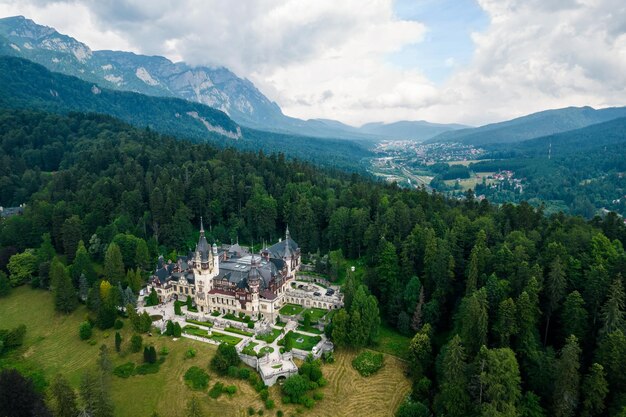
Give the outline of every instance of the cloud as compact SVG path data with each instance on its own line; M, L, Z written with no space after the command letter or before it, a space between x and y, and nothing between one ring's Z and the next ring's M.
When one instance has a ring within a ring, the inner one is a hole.
M626 7L621 0L477 0L491 22L485 31L473 34L474 54L470 64L461 65L453 59L445 61L453 68L452 76L442 84L432 82L416 67L410 68L394 66L388 57L411 50L408 46L424 42L429 23L401 19L393 11L393 0L264 0L227 2L216 0L121 0L117 1L75 0L58 1L26 0L19 2L0 0L0 15L22 14L77 38L95 49L118 49L161 55L195 65L225 66L255 83L263 93L280 105L286 114L303 118L324 117L355 124L381 120L422 119L441 122L481 123L495 121L549 108L577 105L609 106L626 104Z

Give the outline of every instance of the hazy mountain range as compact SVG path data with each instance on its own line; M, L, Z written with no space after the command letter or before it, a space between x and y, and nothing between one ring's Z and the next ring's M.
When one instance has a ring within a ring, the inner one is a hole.
M39 63L52 71L77 77L101 89L128 91L151 96L181 99L205 105L223 112L239 125L265 131L326 138L348 139L371 143L386 139L438 142L458 142L479 146L497 143L514 143L582 128L626 116L626 107L596 110L590 107L571 107L540 112L510 120L474 128L458 124L440 124L423 121L401 121L393 123L369 123L357 128L334 120L320 119L301 120L284 115L278 105L267 98L248 80L240 78L226 68L192 67L182 62L174 63L164 57L139 55L121 51L94 51L74 38L58 33L55 29L40 25L21 16L0 19L0 55L13 55ZM188 119L195 110L183 112L170 112L166 119L177 113ZM229 132L233 132L231 124L225 123L223 127ZM110 111L106 113L129 119Z
M379 139L383 137L402 139L425 140L437 134L466 126L438 124L425 122L402 122L401 127L397 123L368 125L358 128L334 121L316 119L302 120L284 115L278 105L267 98L248 80L240 78L226 68L192 67L183 62L175 63L161 56L148 56L119 51L93 51L85 44L71 37L59 33L52 28L40 25L21 16L0 19L0 53L19 56L43 65L52 71L75 76L106 88L131 91L154 96L176 97L204 104L223 111L239 124L264 130L293 133L301 135L354 139Z

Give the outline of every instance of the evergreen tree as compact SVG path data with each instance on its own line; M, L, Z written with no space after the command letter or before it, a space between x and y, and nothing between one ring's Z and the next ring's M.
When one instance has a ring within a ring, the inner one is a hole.
M79 280L81 275L85 275L89 284L92 284L96 278L94 270L86 248L85 247L84 242L80 239L76 252L73 263L70 269L73 283L77 288L79 284Z
M151 294L150 295L150 301L155 303L151 305L154 305L158 304L158 297L155 292L153 287ZM188 312L193 308L193 304L192 297L188 296L187 295L186 304L186 305ZM153 294L154 291L154 296Z
M578 345L578 340L572 335L567 338L565 346L562 348L560 358L556 361L555 376L555 381L553 409L555 417L569 417L574 415L579 401L579 389L580 377L579 372L581 351Z
M534 303L526 290L519 295L517 304L517 308L519 331L516 337L516 349L522 356L529 357L538 349L539 341L540 340L537 328L537 324L540 312L537 304L536 297L532 297L536 300Z
M574 335L579 340L585 340L588 326L588 315L583 298L578 291L574 291L567 296L562 308L561 317L561 325L564 338L570 335Z
M510 297L500 303L497 316L496 322L494 326L494 331L500 342L500 346L505 347L509 347L511 337L518 332L517 313L514 301Z
M46 262L51 262L56 255L56 252L51 239L50 233L44 233L42 236L42 242L40 246L37 250L37 262L40 264Z
M127 288L131 288L132 292L137 293L139 292L142 286L143 281L140 268L136 268L135 270L130 269L128 270L126 279L128 284Z
M376 286L380 295L379 298L381 305L387 309L391 306L390 302L394 293L394 290L397 290L399 278L399 262L395 246L391 242L383 241L381 247L376 269L377 282L374 285Z
M180 303L177 300L174 305L174 309L175 315L183 315Z
M563 297L565 292L566 280L564 268L559 257L557 256L550 266L550 271L547 277L546 288L547 301L545 313L546 315L546 322L544 340L544 345L547 341L550 321L552 315L560 305L560 302Z
M66 219L61 230L64 252L67 258L67 262L70 263L74 261L78 246L82 238L82 223L79 217L74 215Z
M41 395L35 388L33 382L14 369L2 369L0 372L0 416L7 417L23 417L27 416L40 417L51 417L52 415L47 409Z
M136 247L135 258L134 260L138 270L148 271L152 269L152 266L150 262L150 257L148 247L144 239L137 239L137 243Z
M463 298L460 309L460 313L457 319L459 331L459 334L470 355L474 355L479 351L482 346L487 344L488 321L488 306L486 290L483 288L480 290L476 291L470 295Z
M124 306L126 306L130 305L134 308L136 308L137 303L137 299L133 291L129 285L124 291L124 297L123 295L124 301Z
M110 395L108 385L104 379L98 376L93 371L86 371L82 377L80 387L80 396L84 407L84 411L89 415L93 417L114 417L114 407Z
M409 345L409 349L411 353L411 363L413 367L415 375L419 377L423 376L425 371L427 370L431 362L432 358L431 329L431 325L427 324L422 327L422 328L412 339Z
M523 396L518 407L519 417L546 417L545 411L542 407L540 403L540 397L528 390Z
M78 304L76 292L66 268L56 260L53 264L54 277L55 285L54 290L55 306L56 310L65 313L69 313L75 310Z
M471 404L468 392L467 366L465 352L459 336L455 335L442 351L440 385L438 394L435 399L435 407L438 415L443 415L451 417L463 417L469 414Z
M581 417L590 417L602 415L605 408L605 404L604 402L609 391L609 387L605 378L604 369L600 364L594 363L590 368L588 373L585 377L582 384L582 392L583 396Z
M521 380L517 361L512 350L508 348L488 349L483 346L477 356L475 368L477 373L476 377L478 381L478 402L481 415L486 416L517 417L516 405L521 396Z
M334 345L339 348L346 347L350 345L349 331L350 325L350 317L344 308L341 308L333 317L332 322L333 326L332 331L332 338Z
M116 352L120 352L121 348L122 338L120 333L116 331L115 336L115 346Z
M625 303L626 299L624 293L621 275L618 275L610 286L607 299L601 310L603 325L601 330L602 334L607 334L617 330L626 331L625 308Z
M125 272L123 260L121 252L119 247L116 243L111 243L108 247L106 253L104 263L104 273L107 280L113 284L116 284L124 281L125 276Z
M606 378L613 392L626 392L626 372L623 371L626 369L626 337L621 330L617 330L603 336L600 340L596 354L596 362L602 365L606 373Z
M65 378L59 374L54 379L50 387L51 398L52 402L52 407L51 407L55 417L75 417L78 415L77 402L76 404L77 397L74 391Z

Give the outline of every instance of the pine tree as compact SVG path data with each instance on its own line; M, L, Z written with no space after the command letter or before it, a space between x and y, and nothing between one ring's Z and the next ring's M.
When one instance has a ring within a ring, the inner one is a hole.
M553 313L559 307L560 302L564 295L566 282L565 272L559 256L557 256L550 266L550 271L547 277L546 290L547 298L547 302L545 314L546 314L546 323L544 339L544 344L546 344L548 336L550 320Z
M501 347L509 347L510 343L510 338L517 333L518 329L516 305L512 299L508 298L500 303L498 310L496 322L494 326L494 333L498 336Z
M136 249L135 256L134 260L138 270L148 271L151 269L149 252L148 247L144 239L138 239Z
M78 411L76 402L77 398L75 393L65 378L58 374L54 379L50 387L50 391L52 402L52 410L55 416L56 417L75 417L78 415Z
M425 301L424 298L424 289L422 285L420 288L419 298L411 322L411 327L414 331L418 331L422 325L422 312Z
M579 340L584 340L587 333L588 323L588 315L583 298L578 291L574 291L565 298L561 314L561 326L563 334L565 338L570 335L574 335Z
M134 293L138 293L142 286L143 279L142 278L141 271L138 267L134 270L130 269L127 273L127 277L128 287L126 288L131 288Z
M91 284L95 281L96 277L89 255L82 239L78 244L74 261L70 269L73 283L78 287L80 276L85 275L87 279L87 282Z
M348 314L344 308L342 308L333 316L332 323L332 339L334 344L339 348L346 347L350 345L349 333L349 325L350 318Z
M555 417L570 417L574 415L579 401L579 391L580 377L579 372L581 351L578 345L578 340L572 335L567 338L566 343L562 349L560 357L556 362L555 375L554 401L553 408Z
M176 301L174 305L174 309L175 315L183 315L181 307L180 302Z
M125 277L125 272L123 260L121 252L119 247L116 243L111 243L108 247L106 252L104 264L104 271L106 279L113 284L116 284L123 281Z
M57 264L53 263L54 271L55 289L54 287L55 306L56 310L65 313L69 313L76 309L77 305L78 305L76 293L70 277L65 267L56 261Z
M583 380L582 389L583 398L582 405L581 417L592 417L601 415L605 408L604 402L609 390L608 384L605 378L604 368L600 364L594 363L590 368L588 373Z
M121 348L122 338L120 333L116 331L115 336L115 346L116 352L120 352Z
M81 397L85 412L92 417L114 417L114 407L110 395L108 385L105 378L101 378L91 371L87 371L82 378L80 388L80 397Z
M480 350L481 346L486 345L487 341L488 323L488 306L486 290L483 288L464 298L461 303L460 312L458 319L459 334L470 355L474 355Z
M521 396L521 379L518 364L513 351L508 348L488 349L483 345L476 359L476 378L479 384L477 401L482 416L509 416L513 417L517 416L516 405Z
M522 355L526 359L533 355L538 348L540 338L537 328L538 319L540 312L537 304L533 303L530 296L526 290L519 295L517 306L517 313L518 317L519 331L515 338L516 342L516 351Z
M82 238L82 223L79 217L74 215L65 220L61 230L63 243L64 252L67 258L68 263L73 262L79 243Z
M411 353L411 362L417 377L422 377L425 371L429 366L432 359L431 328L430 324L425 324L419 332L414 335L409 345L409 349Z
M469 414L470 406L471 405L468 390L467 367L465 351L461 343L461 338L456 334L442 351L440 385L438 394L435 399L435 407L439 415L443 415L451 417L463 417Z
M607 299L601 310L603 325L601 332L603 334L607 334L619 329L623 331L626 331L625 322L625 297L622 282L622 277L618 273L609 290Z

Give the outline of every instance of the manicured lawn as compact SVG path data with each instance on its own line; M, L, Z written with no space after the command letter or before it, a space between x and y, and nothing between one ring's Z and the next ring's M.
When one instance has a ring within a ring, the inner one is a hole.
M318 334L322 334L323 332L316 328L311 326L307 327L301 325L297 327L297 330L306 332L311 333Z
M282 331L281 330L272 328L270 332L264 335L255 335L256 339L264 341L267 343L271 343L280 335Z
M259 343L251 342L242 350L242 353L252 356L256 356L256 352L254 350L254 346L255 348L258 344Z
M402 359L407 360L409 356L409 348L410 338L401 334L390 328L384 325L381 325L379 331L378 343L370 349L396 356Z
M230 331L228 332L239 334L241 335L250 337L253 336L253 333L247 331L241 330L230 326L223 329L226 331Z
M314 323L319 322L320 319L325 316L328 312L329 311L325 309L315 308L311 308L306 310L303 314L303 315L307 313L308 311L311 315L311 322Z
M186 319L186 322L199 325L202 326L209 327L213 327L213 325L211 322L205 321L201 321L190 319Z
M293 304L286 304L279 310L280 314L284 315L293 316L298 314L302 312L303 311L303 307L299 305Z
M321 341L321 336L310 336L295 332L291 331L285 335L285 340L290 339L292 342L291 347L299 349L309 351L311 351L314 346Z
M225 319L231 320L243 323L254 322L256 322L249 317L250 316L246 316L247 320L245 319L243 319L231 313L227 313L229 314L226 314L222 317Z
M207 330L201 329L195 326L188 325L183 328L183 330L185 333L214 340L220 343L227 343L233 345L233 346L239 343L243 339L233 336L227 335L223 333L213 331L210 336Z
M215 332L216 331L212 332L211 339L212 339L221 343L226 343L234 346L238 344L243 339L233 336L227 335L223 333Z

